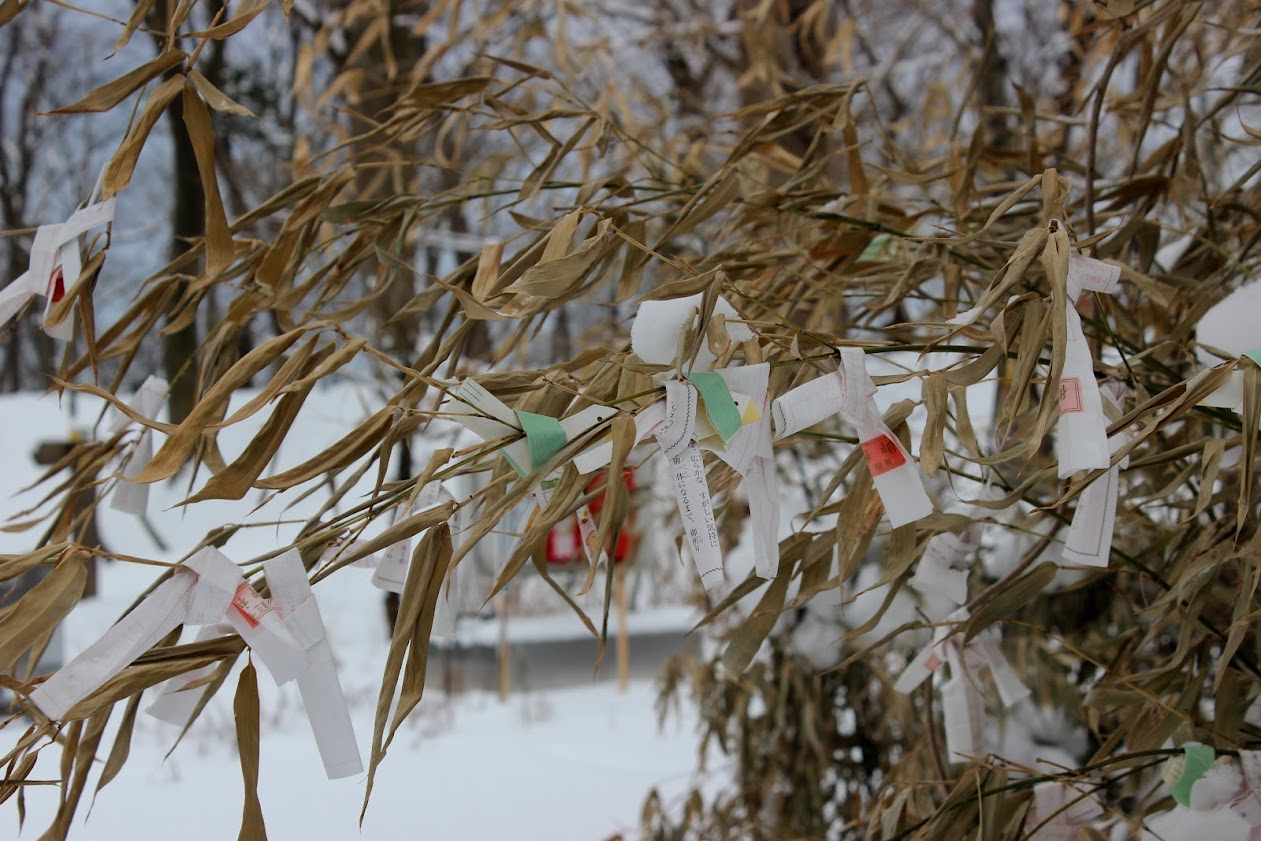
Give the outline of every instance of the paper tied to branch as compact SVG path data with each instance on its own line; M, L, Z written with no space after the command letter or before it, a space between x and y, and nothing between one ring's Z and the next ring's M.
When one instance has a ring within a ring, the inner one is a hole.
M445 414L488 442L508 441L500 451L518 474L524 476L539 468L553 455L569 443L615 415L616 409L599 405L590 406L567 418L559 420L527 412L515 412L474 380L465 379L441 408Z
M688 382L672 381L666 383L665 418L654 432L668 463L669 474L673 484L685 542L689 549L701 581L707 592L714 593L724 585L725 579L721 549L701 451L696 439L696 419L698 408L698 391Z
M266 579L284 624L303 651L303 661L297 680L304 707L328 778L335 779L361 773L363 767L345 696L339 681L325 625L299 553L294 549L263 563Z
M942 682L939 689L942 709L948 760L952 762L963 761L982 752L985 715L983 704L980 694L970 679L956 645L948 643L945 650L950 667L950 677Z
M1206 347L1196 349L1196 356L1206 369L1188 382L1187 389L1192 390L1218 361L1218 353L1241 360L1246 357L1261 365L1261 349L1257 337L1258 304L1261 300L1261 283L1254 282L1237 288L1205 312L1195 327L1197 341ZM1245 379L1245 364L1238 364L1222 385L1202 399L1200 405L1229 409L1241 415L1244 411ZM1204 348L1213 348L1215 352L1211 352Z
M779 529L780 525L779 484L774 462L769 393L770 364L760 363L738 367L730 367L713 372L722 378L733 396L742 395L748 400L751 411L746 411L743 425L715 453L741 476L748 499L756 574L769 580L777 574L779 562Z
M1001 651L1000 638L996 629L988 629L965 646L953 634L969 615L966 608L960 608L934 629L932 639L907 666L894 685L895 692L910 694L945 663L950 663L950 677L939 686L947 741L947 748L953 762L980 753L984 729L984 707L975 682L981 670L988 669L1005 707L1011 707L1028 697L1030 691L1019 679Z
M209 689L208 685L201 683L210 677L215 667L211 665L206 665L169 679L162 687L158 696L145 710L147 714L162 721L181 727L186 726L198 705ZM212 624L201 627L194 639L197 643L235 634L231 626L223 624Z
M1212 746L1192 742L1183 745L1183 755L1170 758L1166 763L1163 776L1171 794L1177 802L1195 812L1206 813L1228 808L1250 825L1249 841L1261 840L1261 752L1240 750L1237 757L1227 755L1217 756Z
M230 622L235 614L241 618L228 625L216 624L202 627L195 640L202 641L238 632L242 621L252 629L263 624L262 614L275 617L283 627L283 635L293 652L283 656L295 658L296 675L303 704L329 779L353 775L362 771L362 765L344 694L337 676L325 627L299 554L296 550L290 550L264 563L264 571L273 596L270 601L261 600L251 588L248 594L241 590L244 580L235 585L233 600L225 613ZM158 697L146 710L151 716L182 727L186 726L208 688L202 682L211 675L214 666L205 666L167 681ZM264 660L270 670L275 664L275 656Z
M114 488L110 504L113 509L139 516L146 515L149 496L149 485L132 481L152 459L153 453L152 430L143 424L135 441L122 463L122 477ZM146 418L156 418L164 405L169 388L167 381L161 377L149 376L127 404L136 412ZM133 422L128 416L122 413L113 429L114 433L120 432Z
M772 410L777 440L794 434L838 413L857 430L861 448L891 523L896 528L931 515L933 507L925 489L922 475L913 458L885 423L875 401L877 390L866 369L866 355L861 348L848 347L840 349L840 365L835 373L818 378L795 388L773 401Z
M1103 812L1088 794L1058 780L1048 780L1035 784L1033 802L1025 820L1025 828L1032 831L1027 837L1029 841L1076 841L1080 829L1100 817Z
M243 583L240 569L214 548L207 546L187 561L96 641L31 692L31 700L51 719L62 719L73 706L93 693L179 625L211 625L221 621L233 600L239 583Z
M1109 562L1116 517L1120 471L1129 464L1128 455L1093 482L1080 494L1061 556L1062 563L1067 564L1106 568ZM1100 391L1104 401L1118 417L1122 411L1126 388L1119 381L1106 381ZM1124 430L1108 438L1109 452L1116 452L1131 437Z
M640 304L631 328L631 350L647 364L673 365L678 350L682 333L694 316L700 313L703 302L703 292L688 297L658 301L645 301ZM729 302L720 297L715 300L713 316L725 316L728 320L724 327L731 342L743 342L754 339L754 333L745 325L735 321L740 315ZM694 362L686 370L706 370L718 360L703 339L699 344ZM704 332L706 325L698 325Z
M986 524L982 519L993 515L993 510L978 504L966 504L951 512L961 514L974 521L960 533L942 532L930 538L909 582L912 587L926 595L943 596L955 605L963 605L967 599L967 585L972 558L981 547ZM983 499L994 500L1000 495L988 486L983 495Z
M37 230L31 248L28 269L0 292L0 327L16 315L31 297L42 296L46 299L43 328L48 335L61 341L68 341L73 337L74 321L68 316L56 323L50 323L54 306L62 300L69 286L74 284L83 269L78 237L90 230L111 223L114 217L115 199L111 197L105 201L91 204L77 211L65 222L40 226Z
M935 626L929 643L923 647L905 668L894 686L895 691L908 695L933 674L947 660L947 648L953 644L951 636L969 616L968 611L963 607L949 615L942 623Z
M1078 470L1109 469L1111 453L1106 434L1108 420L1104 410L1099 386L1094 373L1094 363L1076 306L1077 299L1085 292L1115 293L1121 272L1119 267L1071 251L1068 265L1066 319L1067 327L1067 342L1064 352L1064 363L1059 382L1059 416L1057 428L1057 452L1059 460L1059 478L1067 478Z
M412 539L405 539L386 548L382 553L372 577L372 583L378 588L395 593L402 593L408 572L412 550ZM401 522L416 512L426 510L435 506L444 500L454 502L454 498L441 482L431 481L416 493L412 493L408 498L399 504L395 518L396 523Z
M413 540L407 539L391 546L382 552L380 558L370 557L354 564L374 569L372 583L379 588L394 593L402 593L410 564ZM460 574L458 566L448 570L437 604L431 634L435 638L452 638L456 636L458 615L463 609L475 610L480 607L480 602L466 603L460 600L457 579ZM426 510L444 502L457 502L456 498L442 482L432 481L401 504L395 522L410 516L417 511ZM453 547L459 550L474 506L470 503L457 508L450 521Z

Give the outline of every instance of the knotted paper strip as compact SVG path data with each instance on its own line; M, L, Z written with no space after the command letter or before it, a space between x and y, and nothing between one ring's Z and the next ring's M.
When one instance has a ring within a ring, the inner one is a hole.
M745 395L759 416L745 424L715 453L741 475L748 496L756 573L761 577L771 579L778 572L780 511L779 506L779 484L774 462L768 386L770 366L766 363L722 369L714 373L720 375L733 395Z
M186 726L198 704L209 689L208 685L189 686L210 677L214 670L214 665L207 665L169 679L163 686L158 697L146 709L147 714L162 721L181 727ZM197 643L235 634L234 629L230 625L214 624L202 627L194 638Z
M700 313L703 301L703 292L689 297L659 301L644 301L639 306L631 330L632 351L647 364L672 365L678 352L681 334L695 315ZM730 319L724 326L729 339L736 343L752 340L755 336L750 328L733 320L739 318L739 314L729 302L720 297L715 300L713 315ZM694 363L687 370L705 370L712 366L718 359L703 340L699 344ZM704 331L705 325L698 325Z
M795 388L775 400L772 405L776 438L782 438L800 431L838 413L857 429L860 445L891 523L896 528L930 515L933 508L924 486L922 475L910 454L884 422L875 402L876 387L866 371L865 354L860 348L841 348L840 365L834 374L823 376Z
M1119 474L1122 468L1128 466L1128 455L1084 489L1079 498L1061 556L1063 563L1104 568L1108 566L1112 543L1118 499ZM1102 397L1118 414L1121 410L1126 386L1116 381L1107 381L1101 391ZM1129 439L1128 434L1123 431L1108 438L1109 450L1114 453Z
M941 683L940 692L948 758L952 762L963 761L982 752L984 713L983 703L967 672L956 646L948 643L946 650L951 672L950 678Z
M1119 267L1071 252L1068 265L1066 318L1067 326L1067 341L1059 386L1059 418L1057 428L1057 452L1059 460L1059 478L1066 478L1079 470L1109 469L1111 452L1106 433L1108 420L1103 407L1099 386L1094 373L1094 364L1076 306L1079 296L1088 291L1110 294L1115 292L1121 272Z
M153 455L152 429L142 425L137 438L122 465L123 478L119 480L112 494L111 505L113 509L139 516L146 515L149 496L149 485L130 481L148 465ZM164 378L149 376L127 405L146 418L157 418L170 387ZM113 429L116 434L133 422L123 414Z
M928 542L909 584L925 595L943 596L956 605L963 605L967 599L967 585L971 558L981 547L986 524L981 519L993 515L993 510L977 504L967 504L957 512L975 521L959 534L944 532L933 536ZM997 493L987 488L984 495L988 499L996 499Z
M716 592L725 582L722 555L700 447L695 437L698 396L697 390L689 383L672 381L666 383L665 420L655 429L655 435L668 462L670 475L673 483L685 541L688 546L701 581L707 592Z
M193 556L99 639L34 690L30 699L51 719L61 719L76 704L98 689L179 625L205 625L218 623L232 603L239 583L244 583L239 568L211 546Z
M989 670L1004 706L1011 707L1028 697L1030 691L1017 677L1001 651L997 629L988 629L963 647L952 634L969 615L966 608L960 608L934 629L933 637L904 670L895 683L894 690L907 695L927 680L945 661L951 664L950 678L942 683L940 687L948 750L953 762L981 752L984 720L984 708L973 680L983 668Z
M74 321L68 317L56 324L49 323L52 309L64 296L68 284L72 284L77 280L82 269L82 259L77 238L89 230L112 222L115 208L115 198L110 198L102 202L92 204L75 212L66 222L41 226L37 229L31 249L27 271L14 280L0 292L0 327L8 322L32 296L41 295L45 297L44 330L49 336L62 341L69 341L73 335Z
M326 629L299 553L294 549L264 563L264 570L270 590L286 627L304 650L304 660L297 680L300 693L328 778L335 779L362 773L363 767L345 697L338 678Z

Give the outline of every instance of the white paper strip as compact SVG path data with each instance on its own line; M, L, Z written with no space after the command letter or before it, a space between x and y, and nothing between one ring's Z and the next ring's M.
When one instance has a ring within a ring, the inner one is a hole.
M996 628L989 628L973 639L964 649L964 659L968 669L976 675L983 669L988 669L1004 706L1009 708L1028 698L1032 691L1020 681L1001 649L1001 637Z
M678 352L680 335L694 314L699 314L703 300L703 292L689 297L659 301L643 301L639 307L631 329L632 351L645 362L652 364L672 365ZM708 370L717 359L703 338L698 347L694 365L689 364L687 370ZM737 343L753 339L755 334L745 325L731 321L725 325L729 339ZM715 302L713 313L734 320L740 316L729 302L720 297ZM704 331L706 325L697 324L697 329Z
M78 277L81 271L81 257L77 238L89 230L110 223L114 217L115 199L111 198L76 211L66 222L41 226L37 230L31 247L28 270L7 286L0 294L0 327L9 321L33 295L41 295L47 298L44 326L45 332L52 337L67 342L73 335L73 320L68 316L57 324L47 323L52 308ZM57 283L59 265L61 283Z
M233 599L237 585L241 580L240 570L213 547L206 547L191 558L99 639L33 691L30 699L51 719L61 719L77 703L93 693L180 624L203 625L218 622Z
M951 513L958 513L975 521L959 534L944 532L930 538L909 584L924 595L943 596L956 605L963 605L967 599L967 582L973 557L981 547L986 525L981 519L994 515L994 510L976 504L952 506ZM986 499L996 499L998 494L987 486L982 495Z
M1086 290L1112 295L1120 278L1120 268L1070 251L1067 285L1067 341L1064 365L1059 384L1059 418L1057 428L1057 452L1059 460L1059 478L1067 478L1078 470L1108 469L1111 454L1106 435L1107 421L1094 371L1094 365L1076 307L1077 300Z
M402 593L404 588L411 557L412 545L411 539L406 539L392 545L383 551L371 580L374 586L392 593ZM394 522L399 523L411 516L414 511L425 510L436 505L443 490L439 482L430 482L417 494L413 494L398 506Z
M215 665L207 665L170 679L163 686L158 697L146 709L147 714L162 721L181 727L186 726L198 704L210 688L207 684L188 689L189 685L208 677L213 673ZM229 625L216 624L203 626L195 637L196 643L230 635L235 635L235 631Z
M1105 568L1109 565L1118 499L1119 476L1121 469L1128 466L1127 456L1085 488L1079 497L1061 557L1062 561L1067 564ZM1115 410L1120 411L1125 389L1122 383L1110 380L1101 391L1101 395ZM1109 451L1113 453L1129 440L1129 435L1123 431L1108 438Z
M981 699L963 667L952 645L948 650L951 667L951 677L942 683L940 689L948 758L952 762L959 762L982 753L984 711Z
M960 608L935 627L930 641L905 668L894 686L895 691L906 695L914 690L947 660L947 647L954 643L947 639L961 623L970 617L966 608Z
M587 448L576 455L573 461L579 473L585 475L608 465L612 459L613 446L611 441L606 441ZM665 402L663 400L649 405L637 413L635 417L636 435L635 444L639 443L654 433L656 429L665 419ZM562 427L567 422L562 421Z
M111 508L138 516L146 515L149 496L149 485L129 481L136 476L147 466L153 455L152 430L142 424L137 438L122 464L123 478L118 481L111 498ZM145 418L157 418L164 403L169 386L165 379L150 375L127 404ZM124 413L116 424L113 431L117 433L133 422Z
M770 579L778 572L780 514L778 477L774 466L771 412L771 406L768 392L770 367L767 363L717 370L731 392L746 395L760 414L760 419L742 426L723 447L714 452L742 476L749 503L755 565L755 570L760 577Z
M363 767L345 697L338 678L326 629L299 553L294 549L264 563L264 569L273 598L278 605L285 625L304 648L304 661L298 680L300 693L328 778L335 779L362 773Z
M682 525L684 539L705 589L712 593L720 589L725 582L721 550L700 447L694 438L698 396L696 389L688 383L672 381L666 384L666 418L656 429L656 436L667 459Z
M774 438L778 440L797 433L841 412L845 407L844 373L840 368L834 372L817 378L792 389L772 402L772 414L774 421Z
M772 405L776 439L801 431L838 412L857 429L861 447L892 526L897 527L916 521L932 513L932 503L927 494L918 465L885 423L875 402L876 388L866 370L866 356L861 348L841 348L839 369L833 374L823 376L795 388L775 400Z
M305 659L303 647L293 636L278 614L274 601L262 598L247 581L242 580L237 587L230 605L225 612L225 618L262 662L278 686L297 678L302 671Z

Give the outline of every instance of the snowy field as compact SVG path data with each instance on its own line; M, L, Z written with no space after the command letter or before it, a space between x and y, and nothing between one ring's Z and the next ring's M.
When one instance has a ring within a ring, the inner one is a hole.
M517 690L507 702L483 691L447 696L434 678L421 705L401 729L379 770L367 816L358 826L367 775L336 781L326 780L294 683L278 688L260 667L262 727L260 796L270 839L305 839L605 839L620 832L634 838L644 796L655 785L668 799L681 797L689 786L696 755L695 713L688 708L659 729L654 706L656 687L648 680L635 681L623 695L610 682L544 692ZM236 679L231 678L176 750L167 756L179 729L140 714L127 766L90 804L94 773L70 838L97 841L180 838L195 841L233 838L239 829L242 791L231 706ZM370 571L350 568L315 586L366 765L378 688L387 646L381 592L370 584ZM170 548L163 553L131 516L99 507L101 537L114 552L169 561L183 555L209 528L227 522L299 519L317 504L310 500L286 512L276 501L251 514L260 499L253 495L239 503L213 502L167 511L186 494L186 473L153 488L149 517ZM73 411L51 397L0 396L0 412L7 432L0 458L0 521L37 502L36 493L16 494L39 475L30 457L38 443L91 427L101 404L80 397ZM66 623L64 645L67 659L95 640L154 578L154 568L114 562L100 565L99 597L85 601ZM300 416L292 440L277 458L280 466L295 464L335 440L338 428L363 410L353 392L313 395ZM56 788L31 786L26 796L26 825L19 833L16 796L0 809L0 839L37 839L55 812ZM238 562L282 545L296 525L241 530L223 549ZM0 533L0 554L30 550L39 532ZM244 445L252 425L227 430L221 439L228 460ZM31 778L57 778L55 753L50 750ZM0 748L7 749L26 726L20 721L0 731ZM102 761L112 743L113 721L98 753ZM581 628L571 615L563 621Z

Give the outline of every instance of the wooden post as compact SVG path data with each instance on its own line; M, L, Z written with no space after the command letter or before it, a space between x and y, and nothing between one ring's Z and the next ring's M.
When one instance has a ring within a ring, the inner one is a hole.
M95 520L96 491L94 487L95 475L78 478L69 509L62 512L54 527L54 539L72 539L89 549L103 548ZM72 436L71 440L41 442L33 455L34 461L42 467L56 464L69 456L80 439ZM97 555L91 554L86 561L87 578L82 598L91 598L97 594ZM74 469L78 465L67 465Z
M506 593L501 593L498 600L499 626L499 691L501 701L507 701L511 688L511 666L510 649L508 635L508 601Z
M629 608L628 589L626 580L627 572L625 564L620 564L615 571L614 586L618 617L618 634L616 643L617 653L617 669L619 690L625 692L629 684L629 635L628 618Z

